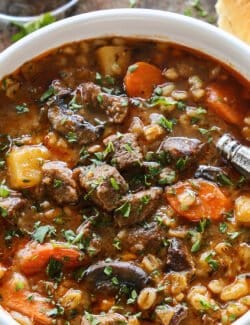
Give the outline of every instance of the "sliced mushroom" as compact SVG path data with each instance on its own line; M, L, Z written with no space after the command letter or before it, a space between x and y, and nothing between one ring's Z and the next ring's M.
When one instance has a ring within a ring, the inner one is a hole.
M115 288L112 285L111 278L117 278L120 284L124 284L128 286L133 287L140 290L147 286L150 282L150 278L144 270L132 263L126 262L115 261L109 262L102 261L91 266L85 271L85 275L84 277L87 283L90 287L98 289L103 287L113 289Z
M225 173L222 168L214 166L204 165L200 165L196 171L194 176L196 177L194 178L202 178L211 181L215 182L218 181L221 175L225 175Z

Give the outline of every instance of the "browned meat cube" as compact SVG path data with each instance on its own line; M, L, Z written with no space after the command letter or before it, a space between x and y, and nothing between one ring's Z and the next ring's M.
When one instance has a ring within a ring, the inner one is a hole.
M91 199L99 206L103 209L107 211L111 211L117 208L121 203L121 199L123 195L127 192L128 186L124 179L117 170L117 169L111 166L106 164L97 165L93 165L76 169L75 174L78 175L80 185L86 192L85 199Z
M15 222L14 218L18 216L22 211L25 207L27 203L27 200L23 198L22 194L16 191L13 191L8 189L6 190L6 194L4 197L0 197L0 215L10 222L13 223Z
M53 199L56 203L61 204L72 204L77 202L78 200L77 186L76 182L73 178L72 170L67 167L67 164L61 161L52 161L45 163L42 167L43 174L42 185L43 186L42 190L44 194Z
M129 103L127 97L118 96L109 94L102 91L101 87L91 82L87 82L82 84L77 87L75 93L77 97L77 102L82 104L84 107L89 106L104 111L108 117L110 122L119 124L123 122L128 113L128 107Z
M167 266L167 270L170 271L180 272L183 271L189 271L193 269L194 268L194 264L192 258L183 242L178 239L174 238L170 241L170 245L168 249Z
M129 194L123 198L122 203L119 208L116 209L115 214L116 223L121 227L131 225L143 221L153 213L157 207L162 193L162 188L152 187L150 189L138 192L134 194Z
M184 157L195 158L200 152L203 146L202 142L200 140L191 138L183 137L166 137L162 142L158 150L158 152L163 151L169 154L173 159L184 158Z
M111 159L111 163L117 167L120 170L126 169L131 167L140 165L143 158L142 151L138 143L137 138L134 134L130 133L123 134L115 134L108 137L104 139L104 144L107 145L111 143L113 150L110 154Z

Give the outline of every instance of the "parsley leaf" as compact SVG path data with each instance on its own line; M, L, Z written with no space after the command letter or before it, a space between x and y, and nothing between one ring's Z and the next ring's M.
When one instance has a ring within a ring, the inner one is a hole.
M12 41L15 42L19 40L29 34L41 28L54 22L56 20L55 19L50 13L46 13L42 15L36 20L33 20L24 24L19 23L15 22L12 22L13 25L19 28L19 32L18 32L12 36Z
M46 236L50 236L55 234L56 231L54 227L49 225L44 225L46 226L41 226L35 229L32 235L32 238L40 243L43 243L46 237Z

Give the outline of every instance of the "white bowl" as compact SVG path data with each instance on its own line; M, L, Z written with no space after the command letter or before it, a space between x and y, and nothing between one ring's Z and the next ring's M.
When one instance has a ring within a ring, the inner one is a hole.
M93 12L71 17L48 26L34 33L29 35L0 53L0 79L6 75L12 72L25 62L42 53L50 49L69 42L90 38L118 35L123 36L134 36L166 40L187 46L196 49L209 55L223 62L232 67L241 74L248 80L250 80L250 47L234 37L211 25L195 19L181 15L162 11L142 9L116 9L110 10Z
M106 36L118 36L137 37L153 39L164 40L179 44L201 51L231 67L243 76L246 80L250 82L250 47L234 37L211 25L195 19L181 15L162 11L142 9L115 9L88 13L62 20L46 27L26 37L8 48L0 54L0 79L14 71L24 63L29 60L51 49L70 42L91 38L96 38ZM248 313L236 321L235 325L250 325L250 314ZM12 325L9 319L2 317L0 308L0 325ZM18 323L13 321L13 325Z

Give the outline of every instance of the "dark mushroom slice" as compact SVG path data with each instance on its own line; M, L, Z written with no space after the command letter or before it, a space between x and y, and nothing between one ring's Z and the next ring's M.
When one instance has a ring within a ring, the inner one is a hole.
M92 82L88 82L81 84L77 87L75 91L75 95L77 98L77 102L85 107L92 107L100 110L104 112L108 117L110 122L118 124L122 123L126 117L128 113L128 108L129 102L127 97L123 96L119 96L113 95L103 92L101 87L97 85Z
M103 131L103 125L95 126L85 120L83 116L76 114L72 110L67 109L65 105L58 105L54 104L49 107L48 112L48 118L54 130L56 131L67 139L69 143L83 145L91 143L97 140L101 135Z
M178 272L185 271L190 272L190 270L193 274L194 268L194 263L192 258L187 249L187 248L181 240L174 238L170 241L170 245L168 249L167 261L166 266L166 270L167 272L171 271Z
M150 278L146 272L141 268L133 263L127 262L116 261L108 262L102 261L90 266L85 272L84 278L88 286L93 289L107 288L108 289L114 290L115 288L111 281L114 277L118 279L119 284L123 284L130 287L140 290L147 286L150 282Z
M108 313L104 315L102 315L86 314L82 319L81 325L91 325L95 324L102 325L118 325L127 324L127 319L123 316L117 313Z
M169 155L172 159L176 160L182 158L188 158L194 160L201 151L204 146L204 145L200 140L192 138L182 137L166 137L162 142L158 150L158 153L163 152L164 152Z
M61 161L50 161L43 164L42 169L43 174L42 185L42 192L46 195L54 200L58 204L73 204L78 201L78 197L77 186L76 182L73 178L72 170L67 167L67 164Z
M227 176L223 169L219 167L206 165L200 165L196 171L194 177L197 178L201 178L214 182L218 182L223 176L223 175Z

